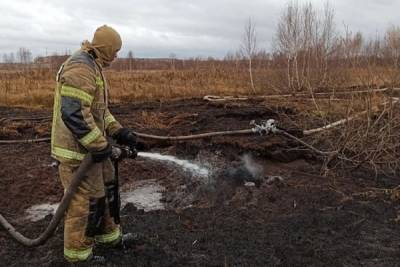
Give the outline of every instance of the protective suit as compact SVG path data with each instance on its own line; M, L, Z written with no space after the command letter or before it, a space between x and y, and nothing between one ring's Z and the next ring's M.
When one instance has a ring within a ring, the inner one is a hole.
M59 161L59 175L64 188L68 188L74 172L86 154L90 152L94 155L104 156L90 169L85 180L81 185L73 199L65 216L64 245L64 257L71 262L84 261L91 257L94 242L110 245L118 244L122 236L120 226L114 222L113 213L113 191L115 187L113 166L107 154L110 150L110 146L107 140L106 136L114 136L123 128L110 112L108 108L108 86L101 69L108 66L114 59L121 46L121 39L118 33L110 27L104 25L96 30L92 42L85 41L80 50L74 53L60 68L57 75L57 85L55 93L52 128L51 149L52 157Z

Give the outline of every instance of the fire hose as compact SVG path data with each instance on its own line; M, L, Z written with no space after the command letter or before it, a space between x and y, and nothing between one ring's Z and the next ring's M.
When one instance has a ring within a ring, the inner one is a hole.
M45 243L52 235L56 229L59 223L63 217L70 203L72 198L76 192L79 186L85 177L86 173L94 163L90 154L87 154L74 174L70 185L66 191L56 212L51 221L46 229L38 238L32 239L26 237L20 233L0 214L0 223L11 236L17 241L22 244L26 246L31 247L39 246Z
M91 168L94 162L90 153L88 153L84 158L76 172L74 174L70 184L65 193L60 203L60 204L45 231L40 234L38 238L31 239L23 235L19 232L0 214L0 225L17 241L21 244L29 247L33 247L43 245L54 233L56 229L68 208L71 201L79 186L86 176L85 175L87 171ZM137 155L135 151L126 147L120 147L122 148L113 149L112 157L114 164L114 166L118 167L118 162L125 158L133 158ZM115 177L118 179L118 176Z
M86 173L94 163L91 155L88 153L83 160L77 170L74 174L70 185L66 191L55 214L46 229L37 238L33 239L26 237L20 233L0 214L0 225L17 241L23 245L30 247L33 247L43 245L54 233L58 225L66 212L71 201L79 186L84 179ZM320 154L324 155L328 155L333 152L324 152L317 149L285 131L284 129L278 127L275 120L269 119L258 124L253 121L251 123L254 127L250 129L231 131L225 131L208 133L185 136L161 136L137 133L137 136L149 139L174 141L197 139L214 136L245 134L257 133L261 135L280 134L293 139ZM118 161L124 158L132 158L136 157L136 152L128 149L129 148L120 148L119 152L110 157L114 158L114 166L118 169ZM118 170L116 170L116 174L118 174Z
M277 122L273 119L266 120L262 120L258 125L254 120L249 123L254 127L249 129L226 131L221 131L206 133L190 135L182 136L162 136L146 134L135 132L137 136L142 138L149 139L164 141L180 141L198 139L218 136L235 135L243 135L257 133L261 135L278 134L282 135L295 141L301 144L315 152L320 155L327 156L334 154L336 152L328 152L322 151L296 137L281 127L277 126Z

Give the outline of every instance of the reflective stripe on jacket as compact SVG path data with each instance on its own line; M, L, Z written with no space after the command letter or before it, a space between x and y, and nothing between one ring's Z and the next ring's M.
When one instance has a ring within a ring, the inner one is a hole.
M108 108L108 89L100 65L96 63L94 57L85 51L79 50L70 57L61 67L57 75L57 83L54 100L52 131L51 146L51 152L53 157L62 162L69 161L81 161L88 151L98 151L105 148L107 145L106 135L113 135L121 126L115 119L110 112Z

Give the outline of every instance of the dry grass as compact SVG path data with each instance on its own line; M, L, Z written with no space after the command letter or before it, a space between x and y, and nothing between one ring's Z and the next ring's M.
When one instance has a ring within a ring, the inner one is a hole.
M338 96L323 98L291 97L266 101L265 105L285 106L294 110L293 123L302 129L316 128L353 115L365 111L364 115L334 130L322 132L307 138L308 142L326 151L338 151L341 159L327 162L325 172L331 168L370 168L378 174L384 172L395 176L400 168L400 147L398 143L400 136L400 111L398 107L387 105L383 107L378 105L389 99L387 94L373 93L348 96ZM120 102L165 100L179 98L202 97L209 94L218 95L251 95L252 92L246 70L242 68L213 68L170 70L115 71L109 70L106 74L110 87L110 100L114 103ZM55 74L45 70L33 70L17 71L0 71L0 105L51 109L53 104L54 78ZM319 88L310 86L315 83L310 77L309 88L302 89L302 93L325 92L351 87L362 89L372 89L382 85L393 87L399 83L399 70L380 67L367 67L365 68L332 69L324 86ZM254 80L257 94L276 94L294 92L285 87L285 69L257 68L254 71ZM142 112L143 120L162 129L169 127L162 113ZM173 122L175 118L169 118Z
M161 100L179 98L201 97L208 94L223 95L246 95L253 94L246 70L238 68L202 68L200 69L174 70L159 70L123 71L119 72L111 70L106 72L106 76L110 85L110 99L112 103L150 100ZM0 106L18 106L44 108L52 107L55 83L54 79L55 73L48 70L8 71L2 70L0 74ZM284 70L268 68L270 69L254 69L254 80L257 94L269 94L284 93L288 91L285 87ZM365 69L364 72L358 71L350 77L342 71L333 73L332 76L337 78L331 81L332 86L328 89L352 86L364 86L373 82L362 83L367 80L368 73ZM373 84L384 84L384 80L378 75Z
M49 72L35 71L2 71L0 74L0 105L7 106L43 107L51 107L53 102L54 88L55 84L52 80Z
M245 77L241 78L233 73L185 70L180 71L146 71L122 72L108 71L106 74L110 87L110 98L111 102L122 102L178 98L199 97L209 93L220 94L248 94L248 87ZM27 72L0 73L0 105L7 106L48 107L52 106L54 88L56 84L53 80L53 75L44 75L48 78L43 79L43 74L35 71Z

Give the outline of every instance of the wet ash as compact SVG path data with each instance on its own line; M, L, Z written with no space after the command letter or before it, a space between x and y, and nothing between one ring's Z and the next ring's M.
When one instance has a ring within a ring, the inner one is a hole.
M185 209L193 206L200 207L210 207L222 204L232 198L240 188L249 187L254 187L256 191L261 186L264 179L264 170L262 166L256 163L250 155L245 155L232 162L227 162L226 158L220 158L214 155L209 157L209 162L213 162L217 166L209 167L213 170L207 179L196 179L196 177L192 177L181 180L180 184L176 186L175 192L166 191L163 199L166 203L167 207L173 209Z

